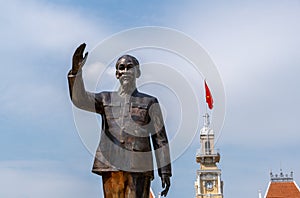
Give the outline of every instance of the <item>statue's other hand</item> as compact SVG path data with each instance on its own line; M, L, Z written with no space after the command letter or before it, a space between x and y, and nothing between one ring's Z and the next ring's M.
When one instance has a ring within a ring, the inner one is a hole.
M170 186L170 177L165 175L162 175L161 179L162 183L162 188L163 188L165 189L161 192L161 196L167 197L166 196L169 190Z
M84 43L82 43L75 51L73 55L72 62L72 73L75 74L80 70L81 70L81 69L85 63L88 55L88 53L87 51L83 57L83 55L84 49L85 51L86 44Z

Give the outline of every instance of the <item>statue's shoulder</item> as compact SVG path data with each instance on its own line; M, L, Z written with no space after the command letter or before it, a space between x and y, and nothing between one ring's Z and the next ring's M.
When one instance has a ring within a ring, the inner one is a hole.
M103 102L109 102L113 96L117 94L117 92L115 91L104 91L97 93L96 96L97 99Z
M146 103L144 102L149 103L156 103L158 102L157 98L148 94L140 92L137 92L135 95L135 97L137 100Z

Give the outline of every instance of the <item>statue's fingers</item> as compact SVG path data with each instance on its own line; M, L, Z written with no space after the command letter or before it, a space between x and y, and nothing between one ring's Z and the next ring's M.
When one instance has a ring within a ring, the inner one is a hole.
M160 195L165 197L167 194L169 190L169 189L168 185L161 193L162 194Z
M88 56L88 52L86 52L84 56L83 61L85 62Z
M169 188L170 186L170 179L167 179L166 183Z
M80 55L82 55L82 57L86 46L86 45L87 44L83 43L79 46L80 50Z
M88 52L86 52L84 57L80 64L80 67L82 67L85 63L87 59L88 56Z
M86 45L87 44L83 43L75 50L74 55L75 56L82 56L83 53L86 46Z

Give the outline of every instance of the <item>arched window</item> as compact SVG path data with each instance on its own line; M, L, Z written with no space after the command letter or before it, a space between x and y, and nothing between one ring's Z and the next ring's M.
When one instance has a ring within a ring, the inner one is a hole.
M205 152L210 154L211 150L210 147L210 143L211 142L207 141L205 143Z

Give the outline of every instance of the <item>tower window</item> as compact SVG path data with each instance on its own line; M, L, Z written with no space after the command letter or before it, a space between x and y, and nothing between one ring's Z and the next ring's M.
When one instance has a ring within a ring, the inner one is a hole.
M205 141L205 152L211 154L210 143L208 140L206 143Z

